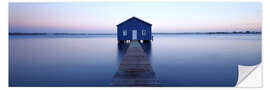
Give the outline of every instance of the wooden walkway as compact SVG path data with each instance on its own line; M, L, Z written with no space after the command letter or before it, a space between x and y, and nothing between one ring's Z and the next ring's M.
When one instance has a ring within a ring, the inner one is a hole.
M159 82L156 78L155 73L153 70L151 65L142 47L138 41L131 41L131 42L128 49L127 50L126 54L125 54L117 72L114 76L112 83L113 86L159 86Z

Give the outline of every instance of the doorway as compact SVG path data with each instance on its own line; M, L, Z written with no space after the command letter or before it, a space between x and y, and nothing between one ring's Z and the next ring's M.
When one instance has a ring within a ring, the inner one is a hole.
M132 40L137 40L137 30L132 30Z

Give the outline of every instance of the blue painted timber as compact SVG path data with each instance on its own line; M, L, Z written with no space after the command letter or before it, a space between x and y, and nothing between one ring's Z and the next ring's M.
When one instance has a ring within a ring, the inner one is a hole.
M152 35L151 26L153 25L140 19L135 17L133 17L117 25L117 39L119 40L152 40ZM133 30L136 30L137 31L136 35L137 33L136 39L134 39L132 35L134 35L133 32Z

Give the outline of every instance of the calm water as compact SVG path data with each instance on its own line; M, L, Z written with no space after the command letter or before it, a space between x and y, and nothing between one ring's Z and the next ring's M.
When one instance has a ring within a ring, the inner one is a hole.
M129 44L118 44L115 35L34 35L30 35L18 36L14 35L9 37L9 82L10 86L109 86L112 80L114 75L117 71L122 58ZM156 74L162 85L160 86L233 86L237 83L238 75L237 65L255 65L261 63L261 35L253 34L245 34L225 35L219 34L221 35L154 35L154 41L151 43L142 44L147 55Z

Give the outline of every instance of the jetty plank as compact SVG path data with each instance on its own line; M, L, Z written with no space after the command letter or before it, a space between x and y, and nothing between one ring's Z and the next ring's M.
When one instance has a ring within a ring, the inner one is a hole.
M126 53L123 58L122 62L120 64L119 68L112 81L112 85L115 86L159 86L160 82L157 79L155 75L155 73L148 59L147 58L146 54L138 41L131 41Z

